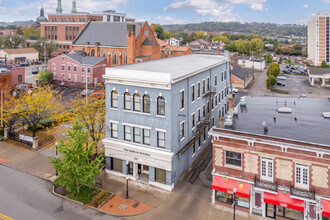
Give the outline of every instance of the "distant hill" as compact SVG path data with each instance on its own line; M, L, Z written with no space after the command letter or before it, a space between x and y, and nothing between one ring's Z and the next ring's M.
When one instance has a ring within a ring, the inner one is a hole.
M278 25L280 24L266 23L250 23L228 22L204 22L202 23L196 23L176 25L163 25L164 30L174 32L184 32L184 30L195 31L219 32L238 33L251 34L255 34L265 36L273 36L282 35L286 36L288 35L303 36L307 36L307 25L288 24Z
M5 26L12 25L17 26L21 26L25 27L26 26L30 26L34 24L36 22L32 20L28 20L30 21L21 21L5 22L0 22L0 26L7 27Z

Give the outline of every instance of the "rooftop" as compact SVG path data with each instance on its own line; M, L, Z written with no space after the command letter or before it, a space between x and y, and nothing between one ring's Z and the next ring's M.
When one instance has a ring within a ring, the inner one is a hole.
M8 54L19 54L34 53L38 53L38 51L36 49L32 48L20 48L16 49L1 49L4 51Z
M246 97L246 101L247 105L246 108L239 107L239 113L238 117L234 116L235 120L234 130L258 134L264 134L263 125L262 125L265 121L268 128L267 136L269 136L315 143L329 145L330 141L329 131L330 125L330 120L322 117L322 112L330 112L330 103L328 99L314 98L292 98L270 97ZM285 107L285 100L287 103L286 107L292 108L292 113L277 113L277 109L281 107ZM273 115L276 114L276 120L274 123ZM296 114L297 120L293 119Z
M222 64L228 62L228 58L223 56L211 55L206 55L193 54L189 55L167 58L144 62L115 67L111 68L107 68L106 72L108 77L126 77L131 79L135 78L138 80L146 80L144 81L153 80L159 80L163 77L166 81L170 80L170 83L174 83L188 77Z
M84 56L78 53L74 53L76 54L69 54L65 55L75 60L81 64L90 65L94 65L107 58L103 57L96 57L88 56Z
M309 67L309 74L312 75L323 75L330 74L330 68L323 68L313 67Z
M235 76L244 81L246 78L248 76L254 72L250 69L243 68L238 65L234 65L233 64L231 73Z

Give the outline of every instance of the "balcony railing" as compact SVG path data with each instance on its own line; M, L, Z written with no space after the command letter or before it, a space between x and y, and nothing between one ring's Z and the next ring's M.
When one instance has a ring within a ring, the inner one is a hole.
M254 183L255 187L268 190L270 191L277 192L278 190L278 185L277 183L273 183L265 181L259 179L258 181L256 175L255 178Z
M313 187L313 191L308 191L295 188L291 187L290 190L290 195L292 196L301 197L299 198L304 198L312 200L315 200L315 187Z
M211 87L208 92L207 90L206 93L203 94L203 98L213 97L216 93L216 88L215 87Z

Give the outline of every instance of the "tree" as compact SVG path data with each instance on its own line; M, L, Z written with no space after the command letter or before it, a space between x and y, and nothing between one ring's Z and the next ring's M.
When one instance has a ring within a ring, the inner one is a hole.
M33 40L37 40L40 39L40 31L39 27L38 29L32 26L28 27L23 28L24 37L27 39Z
M267 87L271 87L275 85L276 81L276 80L275 76L271 75L267 78L266 83Z
M204 31L200 31L196 33L197 39L204 39L205 37L205 32Z
M18 26L16 30L16 34L20 35L24 35L23 28L22 26Z
M237 40L239 41L235 41L237 46L237 51L239 54L243 54L248 55L250 54L250 45L248 40Z
M264 51L264 43L262 39L261 39L260 36L253 38L250 42L249 44L251 52L252 54L252 51L254 55L255 55L259 53Z
M267 76L270 77L268 76L273 75L275 77L277 77L279 75L280 71L279 64L275 63L271 63L267 71Z
M11 39L11 47L16 49L17 48L26 46L24 44L25 42L24 38L23 38L19 35L16 34L12 36Z
M45 43L46 43L45 39L40 39L38 40L32 44L32 47L38 51L39 53L39 58L44 54L45 50Z
M30 90L19 93L18 98L11 98L15 100L12 101L13 104L9 112L9 115L14 115L18 118L22 120L31 129L33 133L33 137L35 137L36 132L38 129L38 125L41 120L46 119L50 119L54 121L59 121L61 117L60 113L63 108L61 103L55 98L58 97L58 92L54 91L48 86L43 87L39 87L33 90Z
M278 64L282 64L283 60L283 59L282 55L279 60Z
M37 76L38 79L41 83L46 84L50 83L50 81L51 81L53 77L53 73L47 70L44 71L39 73Z
M231 43L230 42L229 40L226 36L220 35L216 36L215 36L211 39L214 41L220 41L225 44Z
M154 29L156 33L158 38L162 40L166 39L165 38L164 31L163 27L159 24L155 24L154 27Z
M273 61L273 57L269 52L265 57L266 63L268 64L272 62Z
M52 53L56 51L57 50L57 46L55 42L53 41L49 41L51 42L46 43L46 53L49 59L53 58L52 57Z
M169 32L165 31L164 34L164 39L170 39L171 37L171 32Z
M104 157L102 155L98 156L95 160L91 160L90 157L93 153L96 147L96 143L95 142L88 144L88 137L87 132L83 131L83 127L80 123L76 121L71 130L68 131L67 135L68 141L66 142L61 141L58 147L58 152L64 156L57 158L50 158L50 162L54 165L55 170L59 173L55 183L62 187L63 187L75 196L79 195L82 187L86 187L91 188L94 183L95 185L95 176L99 174L100 172L99 168L104 161Z
M327 68L327 65L325 61L322 61L321 66L323 68Z

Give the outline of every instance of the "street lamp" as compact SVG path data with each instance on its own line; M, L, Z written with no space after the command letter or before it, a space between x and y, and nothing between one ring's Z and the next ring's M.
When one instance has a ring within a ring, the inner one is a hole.
M46 43L41 42L40 44L42 48L44 45L44 68L46 71Z
M55 151L56 149L55 154L55 158L58 159L58 142L56 142L55 145ZM58 173L56 169L56 176L58 176Z
M128 181L129 177L128 176L129 162L130 161L126 160L127 171L126 180L126 194L125 198L128 199L129 198L128 193Z
M233 189L233 208L234 206L233 219L235 220L235 206L236 194L237 190L235 186Z

